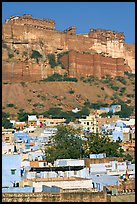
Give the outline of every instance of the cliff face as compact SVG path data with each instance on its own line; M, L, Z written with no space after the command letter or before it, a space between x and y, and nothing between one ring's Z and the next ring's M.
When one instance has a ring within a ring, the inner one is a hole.
M11 80L11 76L20 80L23 80L27 78L31 81L32 80L42 79L55 71L64 72L59 68L56 70L50 69L50 65L46 59L47 54L53 53L56 57L58 53L61 53L72 50L80 53L76 54L73 52L69 54L69 62L64 62L67 66L67 70L68 74L75 76L83 74L85 76L94 74L98 76L103 76L107 74L119 75L126 70L130 71L134 73L135 68L134 45L130 46L130 45L124 43L124 34L122 33L113 32L108 30L95 29L91 29L89 33L81 35L76 35L76 30L75 26L69 28L62 32L55 30L55 23L53 20L43 19L35 19L30 15L24 15L23 17L15 16L17 17L12 17L3 24L2 31L2 37L3 43L7 45L8 49L4 48L2 53L3 55L3 68L2 72L3 76L3 80ZM25 51L29 57L32 50L38 50L42 54L43 58L37 63L30 59L26 59L23 55ZM9 50L19 53L17 57L13 57L10 61L8 57ZM84 54L86 51L87 55Z

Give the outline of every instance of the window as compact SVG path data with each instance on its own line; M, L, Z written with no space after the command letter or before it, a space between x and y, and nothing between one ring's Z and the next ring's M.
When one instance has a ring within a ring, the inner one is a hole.
M87 125L89 125L89 122L87 122Z
M15 173L16 169L11 169L11 175L15 175Z

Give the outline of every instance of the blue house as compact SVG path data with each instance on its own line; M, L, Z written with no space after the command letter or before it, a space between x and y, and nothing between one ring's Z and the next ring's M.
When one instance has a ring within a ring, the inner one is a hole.
M2 187L13 187L17 182L21 180L21 156L17 154L13 155L2 155Z
M24 132L15 132L14 135L13 140L17 142L29 142L30 139L29 138L28 134Z
M103 187L106 186L106 187L111 186L119 186L119 180L118 176L104 175L91 175L90 177L92 178L93 182L92 181L94 188L98 188L96 189L101 192L102 190L103 192Z

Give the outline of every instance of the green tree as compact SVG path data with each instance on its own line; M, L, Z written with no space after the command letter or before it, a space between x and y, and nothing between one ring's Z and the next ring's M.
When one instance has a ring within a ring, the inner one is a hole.
M3 120L2 118L2 127L7 128L5 129L13 128L13 126L9 119L4 118Z
M82 141L80 137L77 135L79 135L81 130L80 129L76 129L68 125L61 125L57 127L57 131L55 135L52 138L52 144L51 146L46 148L45 151L46 158L49 162L54 163L55 160L58 159L77 159L81 157L82 155Z
M2 127L6 128L6 129L14 127L13 126L11 122L10 124L9 116L10 118L10 114L8 113L2 112Z
M25 112L25 110L24 109L20 109L18 113L18 120L22 122L25 121L29 120L28 119L28 117L29 113Z
M111 139L107 136L107 135L99 133L91 133L84 136L86 137L84 138L88 139L84 141L84 145L83 146L84 150L87 155L92 154L106 153L107 157L118 157L123 156L123 151L121 147L120 146L121 141L120 139L115 142L109 140Z

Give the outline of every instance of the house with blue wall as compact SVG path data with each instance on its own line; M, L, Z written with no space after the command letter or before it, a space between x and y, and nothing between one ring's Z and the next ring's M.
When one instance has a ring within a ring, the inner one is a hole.
M20 142L29 142L30 139L29 138L28 134L24 132L15 132L14 134L13 141Z
M2 187L13 187L14 185L15 184L21 180L21 156L19 154L15 154L13 155L2 155Z

